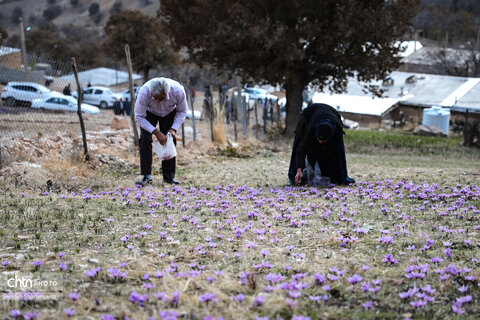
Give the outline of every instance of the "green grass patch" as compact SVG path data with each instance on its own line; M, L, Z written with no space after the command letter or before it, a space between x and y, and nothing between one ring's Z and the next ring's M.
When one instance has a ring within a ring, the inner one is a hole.
M361 153L367 153L379 151L388 151L389 153L400 154L407 152L417 155L427 155L436 154L447 155L453 152L478 157L480 157L480 151L475 149L467 148L462 146L463 139L460 135L455 135L448 137L426 137L413 135L409 132L401 131L385 131L363 130L348 130L344 138L346 147L348 152Z

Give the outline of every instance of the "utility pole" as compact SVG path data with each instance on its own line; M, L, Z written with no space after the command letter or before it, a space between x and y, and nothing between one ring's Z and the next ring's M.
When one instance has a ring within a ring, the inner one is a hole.
M21 58L24 69L25 75L25 81L27 81L28 77L27 57L26 47L25 42L25 37L23 20L20 16L19 20L20 30L21 50Z

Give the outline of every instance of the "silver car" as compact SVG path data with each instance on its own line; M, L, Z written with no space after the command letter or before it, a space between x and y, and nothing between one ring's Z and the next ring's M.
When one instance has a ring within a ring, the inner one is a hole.
M77 104L77 99L71 96L61 95L60 94L42 99L37 99L33 100L31 107L33 108L49 110L64 111L77 112L78 107ZM99 108L82 102L81 106L81 110L83 113L96 114L100 112Z
M114 104L117 99L117 94L110 90L108 87L94 86L88 87L83 91L83 102L94 105L98 106L103 109L105 109L109 107L113 107ZM78 93L76 91L71 94L76 98L78 97Z
M2 90L2 92L0 96L7 106L11 106L22 105L30 106L32 101L36 99L44 98L50 96L51 90L37 83L31 82L9 82Z

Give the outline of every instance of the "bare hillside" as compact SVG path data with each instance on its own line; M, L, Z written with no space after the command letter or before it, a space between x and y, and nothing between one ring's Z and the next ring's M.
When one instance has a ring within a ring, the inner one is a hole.
M8 32L10 37L19 33L17 18L21 12L26 27L37 28L40 24L49 20L45 14L45 10L54 8L55 11L61 13L49 22L61 28L62 26L71 24L77 27L84 27L98 30L99 32L103 32L103 26L109 17L116 2L122 5L117 4L117 9L137 9L146 14L155 15L159 5L159 0L139 0L135 1L121 0L78 0L78 4L74 6L71 0L0 0L0 23ZM95 1L99 6L99 13L90 16L89 8Z

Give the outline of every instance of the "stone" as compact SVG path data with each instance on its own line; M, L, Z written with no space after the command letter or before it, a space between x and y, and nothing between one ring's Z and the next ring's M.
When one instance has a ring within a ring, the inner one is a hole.
M128 119L125 119L117 117L113 117L110 127L115 130L130 129L130 125L129 124Z
M424 125L419 125L411 132L415 135L424 136L446 137L447 135L440 129L436 127Z

